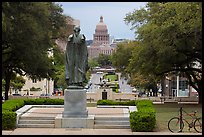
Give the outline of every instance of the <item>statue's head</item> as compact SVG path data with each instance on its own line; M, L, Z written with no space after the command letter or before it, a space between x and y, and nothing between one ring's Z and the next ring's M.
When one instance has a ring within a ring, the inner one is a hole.
M80 26L76 25L74 28L74 33L77 35L79 35L81 28L80 30Z

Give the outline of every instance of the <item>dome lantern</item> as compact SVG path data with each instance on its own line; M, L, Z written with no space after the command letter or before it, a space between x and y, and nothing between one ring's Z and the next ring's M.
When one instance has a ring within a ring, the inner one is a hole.
M103 22L103 16L100 17L100 22Z

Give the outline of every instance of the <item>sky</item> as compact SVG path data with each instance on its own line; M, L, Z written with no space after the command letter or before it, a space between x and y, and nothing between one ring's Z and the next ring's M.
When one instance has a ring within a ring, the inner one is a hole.
M134 30L130 30L131 26L129 23L129 25L125 24L124 17L125 19L126 14L135 11L133 10L138 10L146 5L146 2L56 2L61 5L62 5L63 10L63 14L70 16L75 19L80 20L81 34L83 34L86 36L86 40L93 40L93 35L95 32L96 25L98 24L100 20L100 16L103 16L103 20L104 22L107 26L109 35L114 37L115 38L121 38L133 40L135 37Z

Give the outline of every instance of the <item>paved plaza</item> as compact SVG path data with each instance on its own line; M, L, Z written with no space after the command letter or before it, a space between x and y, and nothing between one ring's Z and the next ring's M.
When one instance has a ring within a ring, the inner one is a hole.
M12 131L4 130L2 131L2 135L202 135L202 133L189 133L191 132L185 133L181 133L161 132L132 132L131 129L97 129L79 128L16 128L16 129ZM107 115L111 117L116 116L125 116L129 115L128 112L128 108L120 107L122 108L117 108L111 107L107 108L99 107L87 107L89 116L90 115L104 116L108 116ZM50 117L55 116L63 111L63 108L51 108L47 107L45 108L41 108L33 107L28 111L21 116L31 116L36 117L40 116L45 117Z
M162 132L132 132L131 129L93 129L75 128L18 128L13 131L2 131L2 134L5 135L202 135L202 133L180 133Z
M128 113L128 108L109 108L87 107L88 111L89 116L90 115L103 116L120 116L124 115ZM54 117L58 115L58 114L62 114L62 113L64 110L64 108L60 107L59 108L55 107L56 108L52 108L46 107L48 108L41 108L35 107L31 109L21 116L26 116L37 117L41 116L42 117Z

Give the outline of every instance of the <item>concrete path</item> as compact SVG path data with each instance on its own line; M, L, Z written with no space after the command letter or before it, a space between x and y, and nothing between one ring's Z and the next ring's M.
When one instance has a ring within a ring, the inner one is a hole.
M180 133L162 132L132 132L131 129L91 129L73 128L18 128L13 131L2 131L2 135L202 135L202 133Z

